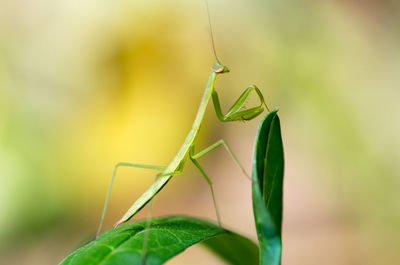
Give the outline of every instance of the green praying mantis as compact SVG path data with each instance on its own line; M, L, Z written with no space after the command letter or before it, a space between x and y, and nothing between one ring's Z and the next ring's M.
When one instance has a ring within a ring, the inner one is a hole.
M147 204L167 183L173 176L182 173L185 163L189 158L198 169L210 186L218 222L221 225L220 215L218 209L212 182L198 162L197 159L214 149L220 146L224 146L245 175L250 178L226 142L222 139L201 151L197 153L195 151L195 146L197 138L205 113L211 97L214 105L215 112L219 120L223 122L252 120L264 111L263 105L269 110L265 103L264 98L260 90L254 85L249 86L240 96L225 115L222 112L218 95L215 89L215 81L220 74L228 73L229 69L217 61L212 67L200 104L199 108L191 129L177 153L168 166L161 166L135 163L123 162L117 163L114 169L107 195L99 227L97 233L98 236L101 230L107 207L112 187L118 168L123 166L150 169L162 171L157 177L154 183L137 199L120 220L116 222L114 226L117 226L129 220ZM248 109L244 109L245 104L252 91L256 92L260 101L260 105Z
M213 50L216 62L212 67L197 113L191 128L182 145L168 166L162 166L125 162L117 163L114 169L107 194L96 237L100 234L104 219L113 184L119 167L133 167L149 169L161 171L157 176L155 181L132 205L119 221L115 223L114 227L128 221L146 205L151 201L173 176L181 174L188 159L196 166L209 185L211 192L216 213L218 223L221 227L221 220L219 211L217 205L212 181L205 172L199 163L197 159L209 152L220 146L223 145L244 174L251 180L251 179L226 142L222 139L201 151L197 153L195 151L195 146L198 134L208 105L211 99L212 99L216 115L219 120L223 122L252 120L264 111L264 107L269 111L261 91L254 85L249 86L239 97L236 101L224 115L222 112L219 98L215 87L215 83L218 76L229 72L228 68L220 63L216 53L207 1L205 1L207 8ZM247 109L245 109L245 103L253 91L257 94L260 101L258 106ZM142 264L146 264L146 253L148 233L147 228L143 247ZM151 217L151 208L150 210L147 224L149 229Z

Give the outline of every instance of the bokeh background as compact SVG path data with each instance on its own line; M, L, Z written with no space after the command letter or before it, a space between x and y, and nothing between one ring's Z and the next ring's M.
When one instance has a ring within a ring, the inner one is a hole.
M178 149L189 130L213 61L206 10L203 1L174 0L118 1L0 0L0 264L55 264L95 234L113 167L117 161L124 161L166 165ZM256 84L263 92L270 107L279 106L286 156L283 264L367 265L378 264L399 264L400 212L400 56L399 5L397 0L324 1L302 0L209 0L218 54L223 63L231 68L231 73L220 77L216 86L224 108L229 107L248 84ZM213 179L224 225L256 240L252 213L250 184L222 147L202 158L201 163ZM216 219L208 186L193 166L188 162L184 174L175 177L158 196L155 205L155 215L180 214ZM221 124L209 106L200 134L198 148L205 147L222 138L228 142L249 171L251 163L253 143L260 117L253 121ZM105 228L109 228L153 181L155 172L126 168L121 169L113 191ZM219 260L200 247L194 246L167 264L222 264ZM146 208L137 217L145 218Z

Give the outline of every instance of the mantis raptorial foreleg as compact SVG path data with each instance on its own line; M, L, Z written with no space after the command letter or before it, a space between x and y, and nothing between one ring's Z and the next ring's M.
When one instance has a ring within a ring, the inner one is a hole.
M223 122L232 121L246 120L250 120L254 118L263 112L264 108L262 106L264 104L268 111L268 107L265 103L264 98L261 92L255 85L251 85L244 91L224 116L222 112L218 95L215 89L212 93L212 98L216 114L219 120ZM244 108L246 101L250 95L252 91L256 92L260 100L260 104L259 106L244 110L240 110Z
M118 162L115 166L113 172L109 187L106 198L98 229L96 235L96 237L100 234L103 223L107 208L110 195L117 171L118 168L123 166L124 167L133 167L149 169L157 170L162 171L166 169L166 166L150 165L136 163L122 162Z

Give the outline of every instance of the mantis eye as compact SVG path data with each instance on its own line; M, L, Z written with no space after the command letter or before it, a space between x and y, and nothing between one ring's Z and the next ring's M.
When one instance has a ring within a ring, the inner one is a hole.
M224 73L229 72L229 69L225 66L222 65L219 62L215 63L212 67L212 71L214 71L216 73Z

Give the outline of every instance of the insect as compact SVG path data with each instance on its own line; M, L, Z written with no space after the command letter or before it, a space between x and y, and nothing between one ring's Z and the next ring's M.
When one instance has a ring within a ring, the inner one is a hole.
M129 220L140 210L165 186L172 176L181 174L188 157L193 162L209 184L211 189L216 209L215 198L212 182L198 162L197 159L221 145L225 147L228 152L246 175L248 175L230 148L225 141L221 139L212 145L197 153L195 151L195 146L199 130L208 104L211 98L214 104L215 112L219 120L223 122L251 120L263 112L265 103L260 90L256 86L252 85L247 88L230 108L226 114L222 114L219 98L214 86L217 77L221 74L228 73L230 69L217 62L212 66L212 71L209 76L198 110L197 114L190 130L179 150L168 166L162 166L123 162L116 163L106 200L106 204L103 211L102 220L103 220L110 193L116 174L118 168L123 166L130 167L135 167L162 171L157 177L155 181L137 200L126 213L114 226L116 226ZM243 110L244 104L252 91L256 92L260 100L260 105L249 109ZM217 209L217 215L218 221L220 224L220 218Z
M198 134L208 105L211 99L212 99L216 115L221 122L238 121L250 120L256 117L264 111L263 105L268 109L261 91L254 85L249 86L239 97L226 114L222 114L219 97L215 88L215 83L218 76L229 72L228 68L220 63L216 54L211 25L209 22L210 30L213 49L216 62L212 67L197 113L191 128L182 145L168 166L162 166L124 162L117 163L114 169L97 233L98 236L100 233L112 187L118 168L123 166L150 169L161 171L157 176L156 180L133 204L123 216L114 226L117 226L129 220L145 206L167 183L174 175L181 174L184 168L185 162L189 159L197 168L208 183L210 188L219 225L221 226L221 222L212 182L197 160L210 151L220 146L223 145L246 176L250 178L226 142L222 139L201 151L196 154L195 147ZM247 99L253 91L258 95L260 102L258 106L247 109L243 109ZM210 22L210 16L208 12L208 17Z

